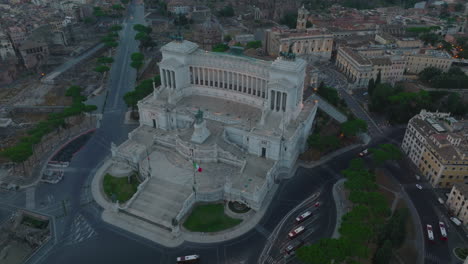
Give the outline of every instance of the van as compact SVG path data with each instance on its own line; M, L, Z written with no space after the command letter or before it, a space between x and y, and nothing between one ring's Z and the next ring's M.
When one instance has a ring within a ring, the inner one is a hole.
M458 226L462 225L461 224L461 222L458 218L454 217L451 217L450 220Z

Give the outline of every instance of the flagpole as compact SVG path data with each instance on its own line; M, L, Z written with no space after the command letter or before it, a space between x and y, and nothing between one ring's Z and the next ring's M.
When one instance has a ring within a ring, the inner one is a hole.
M194 165L193 172L193 191L196 199L196 180L195 176L196 176L195 174L197 169L196 169ZM194 150L192 149L191 148L192 156L192 164L195 164L194 154Z

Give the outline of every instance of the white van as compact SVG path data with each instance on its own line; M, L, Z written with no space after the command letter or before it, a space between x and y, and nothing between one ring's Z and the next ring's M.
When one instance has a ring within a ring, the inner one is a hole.
M458 218L454 217L451 217L450 220L458 226L462 225L461 224L461 222Z

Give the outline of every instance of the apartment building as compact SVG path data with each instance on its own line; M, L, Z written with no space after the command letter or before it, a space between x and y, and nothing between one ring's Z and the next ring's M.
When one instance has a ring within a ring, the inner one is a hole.
M468 131L465 122L459 121L449 115L449 113L429 112L422 110L421 113L415 116L409 121L402 144L402 150L408 157L419 169L424 177L430 182L433 187L446 188L450 188L456 183L468 183L468 142L464 136Z
M468 185L459 183L456 183L452 188L446 203L451 212L461 221L462 221L465 226L468 225Z

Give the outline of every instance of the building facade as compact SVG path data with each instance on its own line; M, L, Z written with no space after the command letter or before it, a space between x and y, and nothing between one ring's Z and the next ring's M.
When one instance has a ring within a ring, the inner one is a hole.
M417 54L409 55L407 60L406 71L410 73L418 74L419 73L426 68L430 67L434 67L446 72L450 69L454 60L448 53L444 51L434 50L427 50L422 54Z
M452 188L446 203L450 211L466 226L468 225L468 185L464 184L456 183Z
M468 183L468 156L466 155L468 150L468 143L463 135L468 131L465 127L465 123L457 120L448 113L432 113L422 110L421 113L409 120L401 148L414 165L418 167L424 177L430 182L433 187L444 188L448 188L452 187L454 183Z
M222 179L223 183L217 186L216 192L205 192L194 183L195 198L190 196L191 201L215 201L224 200L241 202L256 210L260 209L280 170L287 171L293 168L298 156L305 148L307 138L310 133L318 106L314 101L303 101L306 72L306 61L291 56L287 58L280 57L273 61L264 61L244 56L224 53L210 52L200 49L197 44L185 40L170 42L161 48L162 60L159 65L162 86L155 88L153 93L138 103L140 126L129 134L129 139L120 146L112 149L113 157L117 164L127 164L133 168L140 168L145 174L149 174L144 165L146 155L161 147L173 152L177 160L185 160L197 162L203 167L211 167L229 166ZM182 211L174 217L178 220L189 209L185 202ZM208 169L204 177L211 177ZM213 180L221 175L212 174ZM171 228L171 223L163 222Z

